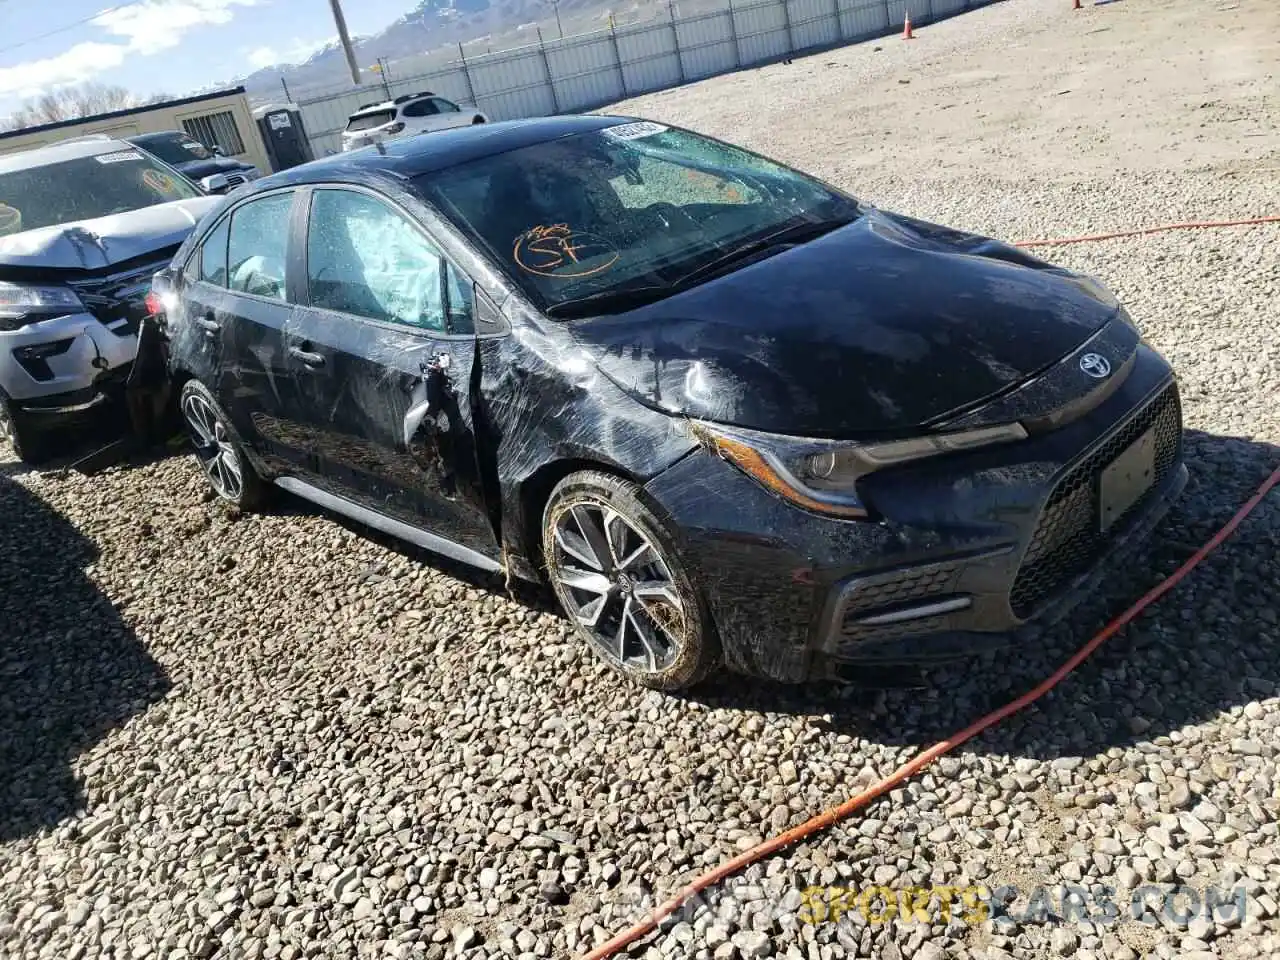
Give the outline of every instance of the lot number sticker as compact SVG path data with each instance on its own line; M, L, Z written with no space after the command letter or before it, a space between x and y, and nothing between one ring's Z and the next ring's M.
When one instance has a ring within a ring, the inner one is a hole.
M603 131L609 137L621 140L634 140L664 132L669 128L655 122L643 121L618 125L607 128Z
M99 154L94 157L100 164L108 164L122 162L142 160L141 154L133 151L120 151L109 153Z

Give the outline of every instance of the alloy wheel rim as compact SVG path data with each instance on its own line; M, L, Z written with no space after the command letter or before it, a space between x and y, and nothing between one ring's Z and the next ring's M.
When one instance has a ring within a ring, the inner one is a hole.
M594 500L579 500L563 506L554 520L555 551L549 570L572 618L586 631L595 646L610 660L625 667L651 673L661 672L677 659L686 631L687 611L668 564L653 541L615 509Z
M12 443L14 435L13 425L8 410L2 401L0 401L0 440Z
M195 443L197 457L209 481L220 497L233 502L238 500L243 490L243 480L238 454L230 438L228 430L209 403L196 393L187 398L183 405L183 413Z

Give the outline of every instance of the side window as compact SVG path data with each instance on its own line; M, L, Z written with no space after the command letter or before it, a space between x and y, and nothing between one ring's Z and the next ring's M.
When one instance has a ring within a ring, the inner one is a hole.
M435 103L430 99L423 99L423 100L412 102L404 106L401 111L404 116L411 117L422 117L432 115L438 112Z
M433 102L434 106L434 112L446 113L449 112L459 112L459 107L450 101L442 98L434 98Z
M368 195L345 190L321 189L313 194L307 245L308 286L311 303L317 307L426 330L442 332L446 330L442 256L416 225L390 206Z
M283 301L285 297L285 282L290 213L294 195L290 193L272 195L251 201L235 210L231 216L226 265L230 273L228 286L232 290Z
M228 219L224 218L220 224L207 236L193 260L199 263L199 277L201 281L221 287L227 287Z
M448 331L452 333L474 333L474 290L471 280L446 261L446 292L448 323Z

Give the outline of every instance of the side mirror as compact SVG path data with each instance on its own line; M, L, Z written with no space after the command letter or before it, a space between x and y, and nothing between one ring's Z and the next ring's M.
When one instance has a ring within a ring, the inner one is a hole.
M223 149L217 145L212 146L212 153L217 156L225 156Z
M200 179L200 185L206 194L222 194L227 192L230 188L230 182L225 174L214 174Z

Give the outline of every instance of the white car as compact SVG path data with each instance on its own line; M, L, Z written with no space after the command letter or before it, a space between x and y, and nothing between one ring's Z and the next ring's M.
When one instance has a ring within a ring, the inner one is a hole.
M223 199L205 194L181 173L130 143L101 136L88 136L0 157L0 440L6 440L21 460L35 463L51 452L51 437L58 428L89 415L100 405L119 399L136 353L140 321L154 310L146 302L153 274L166 264L203 215Z
M488 119L484 113L472 107L462 107L451 101L427 91L399 96L393 100L364 105L350 116L342 138L343 152L359 149L382 141L407 137L449 128L485 123Z

